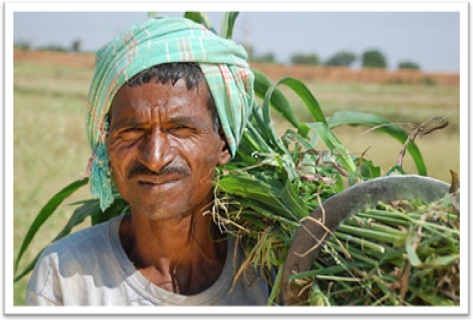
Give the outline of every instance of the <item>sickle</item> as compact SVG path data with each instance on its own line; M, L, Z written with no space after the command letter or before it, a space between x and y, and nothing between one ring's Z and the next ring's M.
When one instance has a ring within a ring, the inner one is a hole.
M353 214L375 206L380 202L387 203L397 200L421 200L426 203L433 202L442 198L449 192L449 184L432 178L415 175L404 175L377 178L356 184L329 198L319 207L310 214L311 219L305 219L295 234L284 265L282 279L282 292L285 305L298 305L307 303L308 295L307 291L301 295L300 293L302 288L293 281L288 281L291 275L310 270L312 263L317 257L324 239L329 237L329 231L335 230L339 224ZM321 223L323 216L325 220L322 227ZM319 221L319 223L314 222L313 220Z

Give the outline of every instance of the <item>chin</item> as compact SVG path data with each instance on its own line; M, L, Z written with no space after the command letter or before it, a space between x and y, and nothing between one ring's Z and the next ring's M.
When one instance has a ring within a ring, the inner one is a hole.
M135 212L146 218L150 220L157 221L163 221L182 218L190 214L192 210L177 207L179 206L167 205L163 206L161 203L159 206L146 206L142 205L132 206L132 212Z
M201 194L197 195L187 192L187 190L182 190L179 192L155 194L136 193L128 197L130 206L132 212L153 221L162 221L182 218L190 215L196 212L205 211L211 207L202 204L213 202L211 191L207 192L205 196Z

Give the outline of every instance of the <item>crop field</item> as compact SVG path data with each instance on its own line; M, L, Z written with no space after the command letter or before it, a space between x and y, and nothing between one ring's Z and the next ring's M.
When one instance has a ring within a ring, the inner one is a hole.
M75 55L68 53L52 55L42 53L37 56L15 55L14 72L14 250L15 257L30 225L41 208L54 194L69 183L81 177L86 168L89 152L85 131L86 100L90 81L93 73L92 58L87 55ZM326 80L322 77L308 78L304 74L304 80L328 117L338 111L360 111L378 114L399 124L410 132L420 124L434 117L448 117L449 124L446 128L427 134L416 141L424 157L429 176L450 182L450 169L460 174L459 87L455 81L443 82L440 77L421 77L429 81L417 81L395 80L375 82L354 80L339 82ZM385 171L397 162L403 144L366 127L342 127L334 131L353 154L363 154ZM37 255L39 249L51 241L74 209L72 202L89 196L85 188L64 203L53 218L45 224L20 263L19 272ZM23 305L28 275L14 285L14 301L16 305ZM300 118L308 120L310 116L299 98L285 88L281 88L298 110ZM274 113L274 125L282 135L287 127L278 115ZM408 154L405 160L406 172L416 173ZM282 73L271 74L265 70L273 80L278 80Z

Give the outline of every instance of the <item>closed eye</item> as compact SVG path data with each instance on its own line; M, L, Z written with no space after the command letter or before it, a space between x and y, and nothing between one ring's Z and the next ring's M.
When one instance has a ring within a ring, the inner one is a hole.
M195 129L192 127L184 125L177 125L171 128L170 127L170 131L173 135L181 137L186 137L194 133L195 133Z
M142 131L142 128L134 127L129 127L131 128L126 128L121 131L122 133L131 132Z
M124 128L121 130L117 132L119 137L122 139L128 140L132 139L136 139L143 135L144 131L144 129L139 127L127 127L129 128Z

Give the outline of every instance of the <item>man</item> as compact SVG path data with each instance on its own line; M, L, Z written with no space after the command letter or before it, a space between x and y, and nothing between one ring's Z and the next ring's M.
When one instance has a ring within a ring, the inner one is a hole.
M130 213L113 218L107 222L72 234L47 248L38 261L27 289L26 303L32 305L235 305L266 304L268 296L268 285L251 269L234 282L235 273L242 262L242 257L234 242L219 231L208 212L213 200L212 180L217 166L226 164L234 155L253 102L253 76L246 62L246 54L242 48L231 41L220 38L201 26L185 19L157 18L132 26L98 52L95 72L90 91L87 127L89 140L93 151L89 167L91 193L98 197L103 211L113 202L112 184L130 205Z

